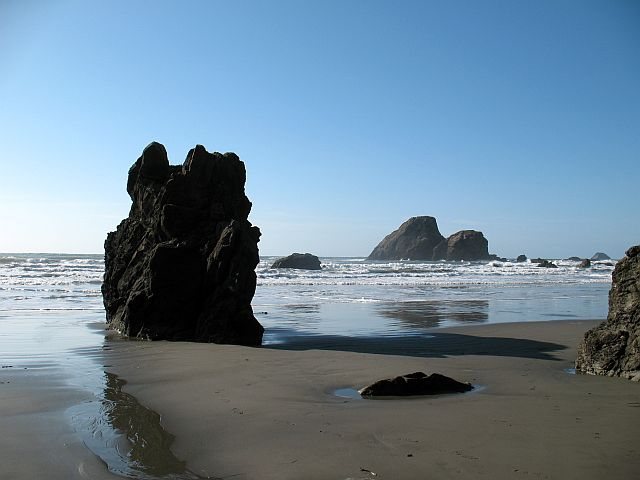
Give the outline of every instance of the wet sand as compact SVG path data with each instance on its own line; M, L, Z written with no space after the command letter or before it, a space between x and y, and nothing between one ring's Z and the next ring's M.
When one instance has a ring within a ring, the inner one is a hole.
M569 479L634 478L640 468L640 385L626 380L569 374L565 370L573 366L576 346L583 332L598 322L562 321L434 329L431 338L412 337L396 340L301 337L286 346L256 349L221 345L113 341L105 355L108 370L128 382L122 389L162 416L162 426L176 437L170 450L200 477L246 479L481 479L556 478ZM0 430L13 432L13 437L0 436L0 478L116 478L88 451L58 413L78 399L71 391L57 392L55 379L35 385L19 373L4 369L0 382L14 375L13 395L2 389ZM336 397L333 393L338 388L359 388L377 379L417 371L442 373L483 387L478 391L462 395L396 400L363 400ZM39 399L31 408L24 398Z
M138 345L122 342L114 348L113 369L130 383L126 390L163 416L164 426L177 437L172 449L196 473L224 478L255 479L335 479L358 478L400 479L449 478L558 478L569 479L634 478L640 467L640 385L625 380L567 374L575 357L575 347L584 331L598 322L559 322L508 324L434 330L432 339L407 339L406 351L422 356L381 355L346 351L304 350L304 345L295 345L296 350L165 343ZM340 387L358 388L377 379L418 370L441 373L484 387L475 393L447 397L375 401L337 398L331 392ZM375 341L343 341L343 345L328 344L331 348L372 351ZM378 340L380 351L406 353L400 339L391 347Z

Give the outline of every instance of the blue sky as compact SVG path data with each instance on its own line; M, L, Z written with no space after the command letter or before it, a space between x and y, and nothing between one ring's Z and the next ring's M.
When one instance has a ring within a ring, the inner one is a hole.
M619 258L630 245L640 243L639 199L640 157L640 2L634 1L273 1L157 1L1 0L0 9L0 251L101 252L104 238L127 214L130 204L125 188L127 169L153 139L166 145L172 163L181 163L190 147L200 142L210 151L236 151L248 170L247 194L254 205L250 220L263 231L260 249L265 256L307 251L323 256L366 256L384 236L413 215L433 215L445 237L461 229L481 229L489 241L490 251L507 256L590 256L598 250Z

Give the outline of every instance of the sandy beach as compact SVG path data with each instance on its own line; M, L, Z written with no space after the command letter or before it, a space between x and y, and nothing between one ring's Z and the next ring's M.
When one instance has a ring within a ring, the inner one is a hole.
M138 402L160 414L164 428L176 437L170 449L195 475L206 478L263 479L399 479L495 478L633 479L640 467L640 385L626 380L569 374L581 334L597 321L560 321L465 327L435 330L420 348L409 338L405 343L411 356L400 355L404 347L400 341L391 346L398 355L361 353L374 347L369 341L347 342L337 348L361 351L331 351L294 346L295 350L181 343L109 341L104 360L109 371L128 382L122 390L137 397ZM2 436L0 447L5 478L116 478L83 444L60 412L79 399L72 391L56 387L55 379L42 379L3 368L2 401L0 427L13 436ZM359 388L377 379L416 371L439 372L480 387L473 393L450 396L391 400L365 400L335 396L336 388Z

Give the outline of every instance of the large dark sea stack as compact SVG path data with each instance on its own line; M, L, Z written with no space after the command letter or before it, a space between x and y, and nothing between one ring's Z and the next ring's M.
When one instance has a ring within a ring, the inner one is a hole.
M628 249L625 257L617 263L612 276L612 285L609 295L609 310L607 320L598 326L586 332L583 341L579 346L576 364L576 369L581 372L590 374L625 377L640 382L640 245Z
M488 250L488 242L481 231L470 230L463 230L455 233L442 242L434 248L433 260L439 260L458 261L462 260L469 261L486 260L490 258Z
M399 260L403 259L414 260L432 260L434 247L445 239L439 232L435 218L430 216L420 216L411 218L405 222L395 231L385 237L374 249L368 257L369 260Z
M105 240L105 272L102 290L108 326L129 337L257 345L261 344L263 329L254 317L251 305L256 286L255 268L259 261L257 245L261 232L247 220L252 205L244 193L246 175L244 163L233 153L208 153L201 144L190 150L183 165L170 166L164 146L155 142L146 147L142 155L129 170L127 190L133 202L129 215Z

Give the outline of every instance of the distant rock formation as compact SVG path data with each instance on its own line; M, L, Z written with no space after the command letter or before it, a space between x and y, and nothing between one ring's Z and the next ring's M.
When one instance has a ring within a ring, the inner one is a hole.
M610 260L611 258L605 253L601 252L597 252L592 256L590 260L593 261L597 261Z
M516 262L521 263L526 262L527 260L527 256L523 254L522 254L517 257Z
M587 268L591 267L591 261L588 259L583 259L580 261L580 265L579 263L578 268Z
M445 239L438 230L436 219L429 216L411 217L396 230L384 238L374 249L369 256L367 260L423 260L427 261L438 260L460 261L488 260L492 258L488 252L488 242L481 232L470 230L460 231Z
M364 397L399 396L430 395L458 393L468 392L474 388L471 384L459 382L449 377L436 373L428 375L422 372L417 372L401 376L390 379L381 380L359 390L360 395Z
M534 262L538 264L538 267L547 268L558 268L557 265L550 261L545 259L540 259L542 260L538 262Z
M102 290L108 326L129 337L257 345L261 344L263 329L254 317L251 305L256 286L255 268L259 261L258 246L260 231L247 220L251 207L244 190L246 176L244 163L233 153L208 153L201 144L190 150L183 165L170 166L164 146L154 141L145 148L142 155L129 170L127 189L133 203L128 217L122 221L115 232L109 233L105 242L105 272Z
M459 261L463 260L468 261L487 260L491 258L488 252L488 242L481 232L473 230L463 230L453 234L434 248L433 260L438 260Z
M425 260L429 261L433 259L433 252L434 248L445 239L438 230L436 218L428 216L411 217L396 230L385 237L374 249L368 257L369 260Z
M570 256L572 257L569 257L565 260L572 261L582 261L582 258L574 256Z
M277 259L272 265L271 268L283 268L296 269L317 270L321 270L321 263L318 257L309 253L299 254L301 253L294 253L289 256Z
M640 244L627 250L625 257L617 263L612 275L612 285L609 295L609 310L607 320L598 326L586 332L583 340L579 346L576 362L576 370L585 373L597 375L619 376L640 382Z

